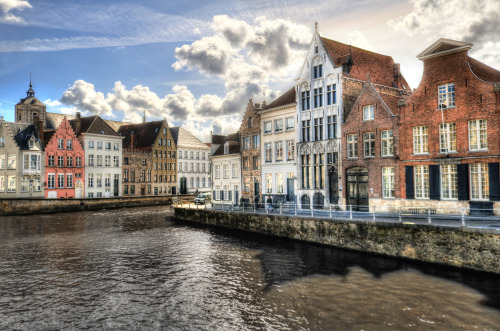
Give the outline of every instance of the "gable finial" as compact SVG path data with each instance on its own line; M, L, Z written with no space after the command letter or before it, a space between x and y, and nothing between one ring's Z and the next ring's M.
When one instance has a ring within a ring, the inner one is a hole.
M32 88L32 72L30 72L30 82L29 87Z
M319 31L318 30L318 23L316 20L315 25L315 32Z
M146 118L145 109L143 112L143 123L147 122L146 121Z

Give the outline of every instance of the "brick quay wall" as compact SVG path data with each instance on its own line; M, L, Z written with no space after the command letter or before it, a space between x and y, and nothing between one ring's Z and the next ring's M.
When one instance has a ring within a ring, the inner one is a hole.
M420 262L431 263L494 273L500 273L500 235L497 231L485 229L457 228L426 225L395 223L380 223L327 219L302 218L295 216L263 215L222 212L202 209L194 209L174 208L174 218L178 220L244 231L266 235L326 245L338 248L413 260Z
M106 209L149 206L164 205L171 205L173 201L178 200L186 201L191 201L196 197L192 195L167 195L165 196L151 196L129 197L96 198L72 199L20 199L16 198L8 199L0 199L0 216L51 213Z

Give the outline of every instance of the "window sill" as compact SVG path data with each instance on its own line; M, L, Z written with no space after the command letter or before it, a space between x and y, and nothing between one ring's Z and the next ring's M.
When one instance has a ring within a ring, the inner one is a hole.
M382 155L381 158L394 158L394 155Z
M446 107L440 108L438 107L439 108L435 110L438 111L450 109L454 109L458 108L455 106L451 106L453 107Z
M374 156L364 156L365 159L373 159L376 157Z
M389 200L394 200L397 198L393 197L382 197L382 199Z
M490 150L486 149L478 149L474 150L470 150L467 152L487 152Z
M357 157L348 157L347 160L356 160L359 158Z
M445 155L454 154L458 154L458 151L449 151L447 152L439 152L440 155Z
M419 154L415 153L411 155L414 156L428 156L431 154L429 153L417 153Z

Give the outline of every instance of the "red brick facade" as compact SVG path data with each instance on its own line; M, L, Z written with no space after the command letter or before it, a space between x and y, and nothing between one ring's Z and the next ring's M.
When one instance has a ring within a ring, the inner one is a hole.
M367 191L368 199L383 198L382 179L382 167L391 167L390 171L393 173L392 182L387 184L392 188L395 184L396 190L386 193L386 198L392 199L401 197L397 189L400 178L397 170L399 163L397 155L399 149L398 142L398 116L399 110L397 105L400 98L398 90L384 87L376 87L370 81L366 81L350 111L345 117L342 126L342 154L343 193L343 197L347 199L345 204L356 205L365 203L368 201L354 201L353 182L356 178L356 174L361 172L368 175L368 185L361 189ZM348 153L348 139L350 135L357 137L357 154L354 158L352 153ZM373 143L369 143L370 148L374 146L374 153L370 149L365 156L364 134L369 135L369 139L373 139ZM373 119L363 119L363 107L373 108ZM386 146L382 154L382 132ZM393 132L390 140L389 132Z
M415 198L415 183L413 167L419 165L431 166L429 171L430 183L430 195L427 199L441 200L443 198L440 187L442 166L449 164L458 167L457 182L459 196L449 200L475 200L471 195L471 166L459 166L463 164L488 164L488 175L483 189L489 190L489 199L484 197L476 200L499 201L498 164L500 160L500 93L498 83L500 79L500 72L469 57L467 51L473 45L445 40L439 40L418 57L424 61L424 72L419 86L405 102L405 106L401 107L401 118L399 152L398 154L402 161L399 175L402 179L398 195L410 199ZM480 148L474 148L470 140L470 127L482 122L470 122L477 120L485 120L487 139ZM427 127L427 151L420 149L420 154L414 151L414 132L414 127ZM454 125L456 129L456 149L453 141L440 146L440 127L442 123ZM447 101L445 107L438 107L439 86L447 87L443 84L454 84L454 103ZM440 149L448 146L450 151Z

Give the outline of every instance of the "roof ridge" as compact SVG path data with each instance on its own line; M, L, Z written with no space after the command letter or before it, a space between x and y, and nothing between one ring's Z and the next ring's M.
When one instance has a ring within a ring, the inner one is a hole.
M375 54L386 57L391 58L392 58L392 56L383 54L373 51L368 50L360 47L349 45L335 40L320 36L320 38L336 43L341 44L348 47L352 48L357 49L364 52ZM348 53L346 54L340 56L350 55Z

